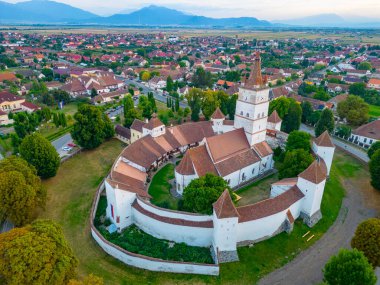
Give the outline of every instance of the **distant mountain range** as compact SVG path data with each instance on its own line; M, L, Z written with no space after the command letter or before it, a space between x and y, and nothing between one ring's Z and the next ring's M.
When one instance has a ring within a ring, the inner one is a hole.
M53 1L43 0L33 0L31 1L21 2L14 4L0 1L0 23L44 24L54 24L58 23L75 24L123 25L160 26L211 26L234 27L244 26L245 27L267 27L272 26L270 22L256 19L252 17L230 18L223 18L219 19L186 14L173 9L152 5L127 14L117 14L107 17L102 17L69 5Z
M353 17L345 18L340 16L336 14L320 14L306 17L287 20L277 21L273 21L273 25L279 24L291 26L314 27L322 27L355 28L380 28L380 20L376 19L361 17Z
M270 22L252 17L222 18L213 18L202 16L192 15L176 10L158 6L152 5L133 12L123 12L106 17L102 17L84 10L63 3L47 0L32 0L13 4L0 1L0 23L7 24L71 24L106 25L111 25L160 26L208 27L233 27L237 28L242 27L246 28L295 27L357 27L368 28L373 27L380 28L380 20L376 19L356 18L345 19L335 14L323 14L296 19Z

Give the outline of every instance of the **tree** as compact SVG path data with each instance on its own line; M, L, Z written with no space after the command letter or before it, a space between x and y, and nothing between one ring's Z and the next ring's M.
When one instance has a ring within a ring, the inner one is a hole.
M286 151L290 151L298 149L302 149L308 152L310 152L311 146L311 135L303 131L292 131L289 135L287 140L286 147Z
M17 228L0 235L0 282L2 278L5 283L10 285L23 284L53 284L60 285L67 284L69 280L75 276L75 270L78 262L64 236L61 228L57 223L47 220L38 220L23 228Z
M366 84L364 83L354 83L350 85L349 89L349 93L355 95L362 97L365 95L366 91Z
M286 178L295 177L307 168L314 160L313 156L308 152L303 149L298 149L291 151L287 151L285 154L284 162L279 170L279 178L281 179Z
M269 109L269 113L271 114L275 109L282 120L283 118L284 120L285 115L288 114L291 101L290 99L282 96L270 102Z
M66 128L64 127L67 127L67 120L65 114L62 112L58 114L59 116L59 123L62 127Z
M366 258L363 253L355 249L351 250L345 249L341 249L338 254L339 255L332 256L328 262L325 266L323 270L324 276L324 280L327 284L332 285L356 285L360 284L365 285L374 285L377 279L371 266Z
M330 133L332 133L334 129L334 123L335 125L334 118L332 111L329 109L325 108L322 112L319 120L316 125L315 130L315 136L318 137L325 131L327 130Z
M370 62L361 62L358 66L358 70L371 70L372 68L372 66Z
M336 134L341 137L347 139L351 136L351 132L352 132L351 128L345 125L342 125L336 128Z
M234 119L234 117L236 109L236 103L239 95L235 94L229 97L228 106L228 111L229 119L232 120Z
M198 121L199 119L199 114L201 109L203 97L203 93L201 89L196 88L192 88L186 96L189 106L191 110L191 119L194 121Z
M369 104L365 103L363 99L357 96L351 95L346 98L348 99L338 103L337 111L340 118L342 119L346 119L348 124L355 126L361 125L367 122L369 118L368 111L369 113Z
M127 113L130 109L134 109L134 102L131 95L128 94L123 100L123 107L124 117L125 117Z
M13 114L14 126L15 131L18 136L22 139L23 138L27 135L35 131L40 122L39 123L39 119L35 113L30 114L26 112L20 112L16 114Z
M351 246L363 252L366 257L373 267L377 267L380 266L380 219L376 218L371 218L361 223L357 228L354 236L351 242Z
M211 116L219 105L220 103L217 96L216 92L215 92L211 90L206 90L203 95L202 110L203 115L205 116L206 120L209 120Z
M305 101L301 103L302 113L301 122L304 123L310 123L310 120L313 113L313 108L310 102L306 101Z
M371 184L375 189L380 190L380 150L376 150L372 156L370 161L369 164L369 169L371 177Z
M46 189L42 186L40 178L37 176L37 172L35 168L27 163L24 159L14 156L12 156L0 161L0 223L8 219L17 226L20 226L32 220L34 210L38 207L44 208L46 201Z
M129 109L124 115L125 120L124 121L124 126L128 128L130 128L130 127L135 119L141 119L141 116L139 112L134 107L133 109Z
M175 105L175 111L178 112L180 108L180 103L179 98L176 98Z
M153 112L157 112L156 102L154 96L153 92L148 92L148 99L151 105L151 107L153 111Z
M173 79L170 77L172 76L168 76L167 78L166 87L166 91L169 92L169 93L173 91L174 85Z
M56 150L50 142L39 133L34 133L24 138L19 148L20 153L22 158L35 167L39 176L43 178L47 178L54 177L56 174L60 164L60 158Z
M314 94L313 98L319 100L324 101L328 101L330 99L330 95L325 91L321 89L320 89Z
M153 112L152 104L148 97L142 95L142 96L139 97L139 101L138 105L139 109L142 111L142 116L145 118L149 119L151 118L154 111Z
M376 141L378 142L373 143L369 149L368 148L367 154L370 159L371 159L373 155L376 151L380 149L380 141Z
M225 189L230 189L227 182L221 177L211 174L206 174L206 175L197 179L192 180L188 186L184 189L183 196L183 204L184 210L192 212L200 213L205 214L211 214L213 210L212 205L218 199Z
M150 72L146 71L144 71L141 75L141 77L140 77L142 81L146 82L150 80L151 76Z
M289 133L295 130L298 130L301 124L302 110L301 106L294 100L291 100L289 107L288 113L285 115L282 124L282 130L287 133Z
M207 88L207 87L211 88L213 83L212 78L212 76L210 72L206 72L202 67L198 67L192 78L192 83L193 83L195 87L200 88Z
M97 90L94 88L91 89L91 95L90 93L91 98L93 98L97 96L98 94Z
M114 128L109 118L98 109L97 107L85 104L79 106L78 111L74 116L75 121L71 134L74 140L82 147L88 149L92 149L97 147L106 139L111 138L114 134Z

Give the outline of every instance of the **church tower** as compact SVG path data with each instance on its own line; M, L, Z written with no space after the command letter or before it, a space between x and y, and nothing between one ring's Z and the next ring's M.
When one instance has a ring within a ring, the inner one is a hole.
M257 51L254 63L251 67L251 71L249 77L245 81L243 86L239 88L239 93L235 111L234 128L244 128L248 141L252 145L265 141L266 137L267 120L268 116L269 102L269 89L263 79L261 72L261 60L260 55Z

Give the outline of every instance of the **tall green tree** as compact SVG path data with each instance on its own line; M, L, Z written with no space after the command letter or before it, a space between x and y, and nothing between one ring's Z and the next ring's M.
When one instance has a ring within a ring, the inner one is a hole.
M123 101L123 107L124 117L125 115L130 109L134 109L134 102L131 95L128 95L123 99L122 103Z
M290 103L288 112L284 117L282 124L282 130L287 133L289 133L295 130L298 130L301 124L302 110L301 106L294 100L293 99Z
M109 118L104 114L97 107L85 104L87 105L80 105L77 112L74 116L75 122L71 134L74 140L82 147L88 149L92 149L97 147L106 139L111 138L114 134L114 128Z
M211 73L207 71L207 73L202 67L198 67L192 78L192 82L196 88L211 88L213 83L212 77Z
M69 280L75 277L75 270L78 262L73 252L65 238L62 229L57 223L47 220L38 220L23 228L17 228L0 235L0 282L3 284L13 285L22 284L33 284L50 285L48 284L62 285L67 284Z
M346 98L348 99L338 103L337 111L340 118L342 119L346 119L348 124L355 126L359 126L367 122L369 118L368 111L369 113L369 105L361 98L357 96L351 95Z
M166 87L167 92L169 92L169 93L175 90L173 90L174 88L174 83L172 78L170 77L172 76L168 76L167 78Z
M286 152L285 155L284 161L279 170L279 175L280 179L287 178L295 177L310 166L310 165L314 160L313 156L308 152L303 149L297 149L295 150Z
M378 150L380 150L380 141L376 141L378 142L373 143L369 149L368 149L367 153L369 158L371 159L374 153Z
M298 149L302 149L308 152L310 152L311 148L311 135L303 131L292 131L289 135L286 144L286 151L290 151Z
M332 285L356 285L360 284L367 285L374 285L377 279L372 268L364 254L356 249L350 250L345 249L341 249L337 255L331 257L327 264L325 266L323 270L324 276L324 280L327 284Z
M40 178L37 176L37 172L35 168L27 163L24 159L14 156L12 156L0 161L0 223L8 219L17 226L23 225L31 221L36 208L44 208L46 203L46 189L42 186Z
M212 204L217 201L217 200L224 191L226 189L231 190L227 182L221 177L211 174L206 174L206 175L197 179L192 180L188 186L184 189L183 196L183 204L184 210L192 212L200 213L205 214L211 214L213 210Z
M186 96L189 106L191 110L191 117L192 121L198 121L199 119L199 114L201 110L203 97L203 92L202 90L197 88L192 88Z
M317 137L327 130L330 134L331 133L333 132L335 123L333 114L331 110L326 108L322 111L322 112L319 120L316 125L315 130L315 136Z
M363 252L366 257L371 264L374 268L380 266L380 218L372 218L367 220L366 220L359 225L356 230L353 238L351 241L351 246Z
M56 150L50 142L39 133L34 133L24 138L19 148L20 153L22 158L35 167L39 176L43 178L47 178L54 177L56 174L60 164L60 158Z
M152 115L154 111L152 105L152 104L148 97L142 95L142 96L139 97L139 101L138 106L142 113L142 115L144 118L151 119Z
M269 113L271 114L275 109L280 117L280 118L284 119L286 114L288 114L291 101L289 98L282 96L270 102L269 109Z
M372 156L369 163L369 169L371 177L371 184L375 189L380 190L380 150L376 150Z
M302 113L301 122L304 123L310 123L310 119L314 111L313 112L313 108L310 102L306 101L305 101L301 103Z
M134 108L133 109L129 109L124 115L125 119L124 122L124 126L128 128L130 128L130 127L135 119L142 119L140 114L138 110Z
M211 116L219 105L220 103L217 96L216 92L215 92L211 90L206 90L203 95L202 108L202 112L206 119L207 120L209 120Z
M14 126L15 131L16 133L21 139L25 137L25 136L34 132L38 126L40 122L38 117L37 114L33 113L30 114L25 112L18 112L20 113L13 114Z

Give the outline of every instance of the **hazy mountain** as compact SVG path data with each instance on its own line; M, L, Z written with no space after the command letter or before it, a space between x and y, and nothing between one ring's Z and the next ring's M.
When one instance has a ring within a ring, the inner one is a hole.
M4 2L0 2L0 22L15 23L59 23L73 21L77 21L97 17L97 15L69 5L53 1L43 0L33 0L31 1L21 2L14 4Z
M336 14L318 14L320 15L315 15L306 17L287 20L277 21L276 23L299 26L333 26L340 25L346 21L343 18Z
M353 16L345 18L340 16L336 14L320 14L306 17L287 20L277 21L273 23L278 24L282 24L292 26L315 27L335 27L346 28L344 27L351 28L373 28L380 27L380 21L377 19L361 17L357 17Z
M176 10L158 6L152 5L147 7L146 7L128 14L116 14L112 16L101 19L101 23L107 24L128 25L168 25L191 26L250 26L254 27L271 26L270 22L262 21L252 17L232 18L222 18L218 19L201 16L192 15Z

